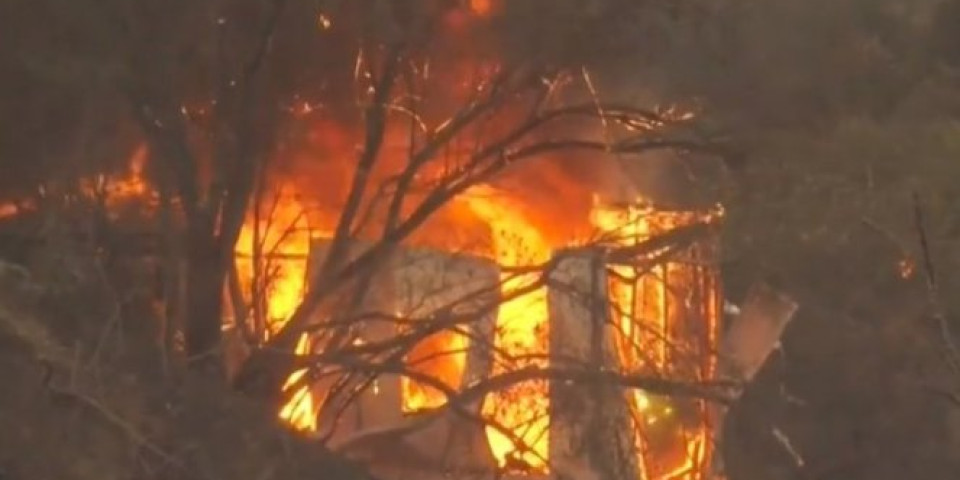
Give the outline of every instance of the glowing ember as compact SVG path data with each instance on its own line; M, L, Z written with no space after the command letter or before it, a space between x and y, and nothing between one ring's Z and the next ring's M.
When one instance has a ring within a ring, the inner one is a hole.
M19 212L19 208L16 204L12 203L5 203L0 205L0 219L16 216Z
M103 198L109 214L115 215L121 205L128 204L145 204L152 207L157 204L158 195L149 184L144 174L149 154L146 144L142 144L136 148L129 158L127 170L124 175L101 175L80 179L80 191L89 198Z
M905 280L912 278L915 272L916 268L915 262L909 257L901 259L898 263L898 271L901 278Z
M319 13L317 17L317 25L320 30L326 30L332 27L332 21L329 16L323 13Z
M533 451L519 451L515 442L493 427L487 427L487 436L493 454L501 466L522 464L537 470L545 470L548 451L548 390L545 380L520 384L487 397L483 406L483 415L507 429ZM499 308L495 338L495 349L503 354L496 357L492 373L496 375L507 370L531 366L545 367L547 363L548 315L546 288L539 288L534 291L502 303ZM465 200L476 215L488 222L493 230L494 257L501 267L514 267L538 265L549 260L551 249L537 229L524 217L520 209L507 198L488 187L479 186L467 192ZM501 291L505 296L538 280L538 273L519 275L507 272L502 275Z
M108 216L115 217L120 206L128 203L156 207L158 195L145 177L144 173L149 156L149 152L145 143L133 150L128 160L126 173L118 174L101 174L80 178L76 185L82 199L102 201L106 208ZM13 202L0 203L0 219L17 216L24 211L32 210L37 208L36 202L30 198L24 198ZM45 195L46 187L41 185L39 189L41 196Z
M111 198L122 199L141 198L150 196L152 191L144 177L144 172L145 166L148 156L148 150L145 144L138 147L134 152L130 159L128 172L125 177L113 179L108 184L107 192Z

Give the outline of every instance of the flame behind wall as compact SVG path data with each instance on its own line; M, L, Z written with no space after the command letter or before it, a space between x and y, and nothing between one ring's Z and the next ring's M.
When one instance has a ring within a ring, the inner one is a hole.
M482 415L509 430L522 441L521 447L529 447L531 451L518 451L514 441L493 427L487 427L487 435L493 455L502 467L520 462L536 470L545 470L549 447L548 440L549 413L548 388L545 381L529 381L490 395L484 403ZM500 305L497 317L494 344L496 351L506 353L495 356L492 375L528 366L545 367L547 363L549 326L546 287L540 287L521 296L507 300ZM543 264L549 260L552 250L541 232L535 228L511 199L488 187L480 185L467 192L464 199L476 215L488 222L493 235L492 256L501 267L529 267ZM508 296L519 290L530 287L540 278L538 273L515 274L508 271L501 275L501 295Z
M241 230L235 249L235 262L239 284L246 310L239 318L246 321L256 337L264 342L280 330L297 308L305 292L307 261L312 237L304 208L293 189L288 186L280 186L276 192L257 199ZM297 388L295 392L287 392L291 399L277 412L280 418L298 430L313 431L317 428L317 405L309 387L300 383L307 370L299 370L289 375L283 389ZM305 355L310 353L311 341L306 334L298 340L295 354Z
M609 287L618 330L618 350L626 372L655 373L692 380L709 379L713 373L712 352L716 342L719 286L711 267L683 257L641 273L619 265ZM250 305L249 317L261 323L254 325L263 340L275 333L291 315L304 294L306 263L312 237L329 237L334 217L309 214L308 202L298 194L296 182L282 182L263 196L259 212L248 215L236 247L236 261L242 294ZM543 264L556 249L583 241L565 227L551 230L540 220L558 213L541 214L510 192L481 184L454 201L442 226L483 223L487 239L478 243L475 238L461 250L456 246L463 239L438 241L452 251L467 251L486 257L504 267L502 293L507 295L536 281L536 274L513 275L508 268ZM636 432L640 433L637 450L648 479L698 479L710 452L706 407L701 404L657 398L637 391L631 397ZM528 470L546 471L549 454L547 435L549 407L546 382L528 382L488 396L481 413L531 448L517 453L513 440L492 428L487 431L490 447L501 466L526 465ZM545 289L539 288L502 304L498 313L494 341L497 351L493 374L527 366L546 366L548 324ZM596 202L580 210L592 212L582 223L590 223L610 241L629 246L684 225L721 217L722 210L703 213L660 211L640 199L627 205L612 206ZM460 335L443 335L417 346L411 356L434 357L419 368L455 387L457 372L464 372L462 355L436 355L445 352L462 352L469 343ZM128 173L100 180L112 208L137 197L152 205L156 196L142 177L145 150L139 148L132 156ZM296 371L287 380L291 400L278 411L278 416L296 429L316 431L319 400L309 387L300 384L305 371ZM407 382L400 407L407 411L443 406L443 396L423 385ZM308 354L311 348L309 337L302 337L295 353ZM449 230L436 229L426 236Z
M707 380L712 374L711 350L716 338L718 285L711 266L673 260L645 272L618 265L610 285L611 303L618 330L616 337L622 367L628 372L665 375L692 380ZM636 391L630 395L638 439L637 452L648 479L697 479L709 453L709 432L704 404L672 401ZM511 273L510 268L543 264L560 245L552 244L511 195L489 186L477 186L455 201L488 225L491 237L486 256L505 268L501 276L503 296L531 285L539 275ZM540 472L547 471L549 411L547 383L533 380L487 396L481 414L512 433L508 437L490 426L486 433L491 450L500 465ZM302 294L306 254L310 239L302 206L287 188L277 198L270 223L274 231L259 234L261 244L273 246L264 256L278 263L272 269L262 268L260 274L268 284L259 287L264 294L268 336L291 314ZM496 321L493 375L519 368L547 365L549 327L545 289L541 287L500 305ZM657 211L649 204L641 201L616 207L595 202L589 220L607 241L630 246L681 226L718 217L723 211L703 213ZM432 336L414 349L410 357L431 359L418 365L417 369L455 387L464 369L462 353L470 342L460 334ZM308 431L316 430L318 401L306 386L297 385L304 372L294 372L286 383L299 389L278 415L295 428ZM429 387L407 379L402 387L402 409L409 412L443 406L445 396ZM238 265L246 261L253 249L239 247L256 238L251 216L238 245ZM240 268L246 293L254 287L252 266ZM309 339L303 338L298 346L298 354L309 353ZM511 438L522 440L521 450ZM583 241L571 237L569 244ZM698 327L690 322L706 322Z
M610 299L617 330L615 337L622 368L627 372L661 375L695 382L709 380L713 375L720 295L717 272L700 244L676 258L645 271L628 266L614 266L610 284ZM711 449L709 443L711 433L707 409L703 402L682 402L650 396L639 389L630 394L630 405L638 440L638 459L648 479L701 479ZM724 214L720 208L703 212L659 211L642 198L628 205L612 206L596 201L590 220L609 240L625 246L635 245L677 228L700 222L714 222Z

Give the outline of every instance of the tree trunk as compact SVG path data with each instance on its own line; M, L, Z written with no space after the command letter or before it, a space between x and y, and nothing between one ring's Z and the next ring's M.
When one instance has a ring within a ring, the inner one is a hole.
M586 384L580 383L550 382L551 417L550 436L550 457L555 469L554 476L559 479L596 480L613 480L645 478L637 459L635 434L633 430L626 394L621 387L607 383ZM601 258L597 252L568 250L559 254L567 255L551 274L552 285L548 292L550 315L550 354L553 365L562 366L567 362L578 368L593 368L599 372L616 369L618 364L609 326L606 279Z
M215 365L220 363L220 351L222 308L222 297L225 274L220 250L215 239L193 234L188 249L188 263L185 336L187 356L191 364L195 363Z

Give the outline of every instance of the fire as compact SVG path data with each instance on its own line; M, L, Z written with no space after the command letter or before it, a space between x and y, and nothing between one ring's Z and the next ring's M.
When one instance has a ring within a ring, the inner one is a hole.
M459 384L466 367L466 357L465 353L470 340L464 335L452 332L440 332L427 338L412 348L406 358L411 370L430 375L453 389ZM438 408L446 404L446 395L430 386L419 383L407 377L401 377L401 388L403 403L402 407L405 412L414 412Z
M129 203L146 204L150 206L156 205L158 195L149 183L144 174L149 155L149 151L146 144L141 144L132 153L127 163L127 171L120 175L101 175L80 179L80 189L82 193L90 198L102 198L109 214L115 214L121 205Z
M254 301L262 296L264 305L252 305L254 320L264 322L260 326L265 338L279 330L298 306L304 292L306 269L306 259L309 252L311 236L304 208L291 188L282 188L260 208L260 212L250 214L242 228L235 249L238 271L245 297Z
M709 379L713 372L713 361L709 359L716 340L717 318L717 282L705 267L671 260L643 272L631 266L613 266L616 277L610 281L610 296L618 331L616 337L622 367L626 370L685 377L695 380ZM706 421L706 409L702 403L685 408L692 419L678 418L683 411L668 400L650 397L640 390L632 392L631 401L638 437L638 456L646 478L699 480L707 456L710 431ZM621 206L604 205L595 199L590 221L611 241L623 245L636 245L655 236L694 222L710 221L723 214L721 209L708 212L674 212L657 210L647 201L640 199L629 205ZM695 294L698 283L706 292L707 298L700 298L706 311L690 312L691 304L696 301L683 293ZM682 325L687 318L707 322L704 329ZM697 365L692 369L679 366L692 360ZM696 332L706 330L706 338L696 339ZM708 345L695 345L700 340ZM688 358L674 358L686 354Z
M683 293L705 288L707 297L717 294L717 282L700 267L673 260L642 272L626 266L612 267L617 275L610 280L610 296L618 331L615 337L623 370L638 371L701 380L712 375L712 362L704 359L716 340L716 306L713 298L687 299ZM302 207L290 189L282 189L257 224L251 215L244 227L237 248L237 260L246 296L258 287L267 299L261 309L267 322L266 337L278 330L300 302L304 288L304 270L311 237ZM645 474L643 480L699 479L710 452L710 432L706 420L706 407L701 403L688 404L635 391L629 395L638 438L637 453ZM498 427L488 426L485 433L492 453L501 468L545 473L549 456L549 402L547 381L531 381L488 395L482 406L482 415ZM534 266L547 262L556 248L513 197L483 184L469 190L456 201L489 226L492 248L486 252L503 269L501 291L504 297L539 280L539 273L517 274L512 267ZM500 304L494 338L495 360L491 374L495 375L521 367L547 367L549 321L546 288L542 287ZM658 210L642 199L629 205L611 206L595 202L589 221L611 242L630 246L693 222L709 220L723 212L674 212ZM469 340L460 334L436 334L417 345L406 357L411 366L453 387L459 384ZM289 376L283 388L298 388L277 414L283 421L300 430L316 431L319 399L302 383L305 369ZM407 412L442 407L446 400L443 394L405 378L401 382L402 409ZM706 317L707 344L690 347L698 363L693 372L679 357L686 341L704 328L684 326L687 316L700 323ZM311 347L308 337L302 337L296 353L308 354ZM267 267L255 268L253 258L258 255ZM706 309L702 312L691 312L691 303Z
M255 331L265 340L280 330L299 305L305 290L305 278L311 235L304 209L292 188L281 188L273 197L256 206L243 225L235 249L237 272L243 294L250 306L246 321L253 322ZM301 385L277 414L281 419L298 430L316 431L316 405L309 386ZM310 354L311 345L308 336L304 335L300 339L295 353L299 355ZM307 370L300 370L291 374L285 383L284 390L298 384ZM246 315L238 315L240 322Z
M549 406L546 381L523 383L488 396L483 405L483 415L511 431L531 451L519 451L515 442L495 428L487 427L487 436L493 454L501 466L521 462L536 470L544 470L548 451ZM542 287L529 293L504 302L499 307L494 344L497 352L502 352L507 358L496 358L492 373L496 375L508 369L529 366L546 367L548 323L547 290ZM537 265L548 261L552 250L542 235L510 200L489 187L477 186L466 193L465 200L475 214L489 223L493 234L494 257L501 267L516 267ZM538 274L517 274L506 272L502 274L501 292L505 295L529 286L538 279Z
M264 339L279 330L296 308L303 296L306 261L311 237L303 208L290 188L282 188L258 216L251 214L244 225L236 247L237 267L244 296L252 301L262 297L264 304L251 306L253 320L262 315L265 324ZM513 440L493 427L486 430L492 452L501 466L521 462L536 470L543 470L548 453L548 400L546 382L539 381L518 385L505 391L490 395L484 402L483 415L509 430L514 438L522 440L523 447L516 445ZM494 247L488 254L504 267L532 266L549 260L552 249L542 234L520 211L510 198L486 186L479 186L470 190L462 199L468 210L489 224ZM492 374L498 374L508 369L546 365L548 316L546 289L539 289L500 305L494 346L506 355L496 359ZM418 370L428 373L451 386L457 385L464 369L465 355L437 352L464 352L468 346L468 338L455 334L437 334L423 341L408 354L407 361ZM284 389L299 385L278 413L279 417L294 428L305 431L315 431L318 401L307 386L299 384L307 371L301 370L290 375L285 383ZM445 403L445 397L430 387L405 379L401 381L403 410L408 412L439 407ZM503 276L502 292L506 295L537 280L537 274L517 275L507 272ZM296 354L308 354L310 349L310 341L305 335L298 345ZM518 448L531 451L518 452Z
M79 190L80 197L88 201L97 201L102 203L111 218L115 218L123 205L131 204L152 207L156 205L158 196L144 175L145 168L149 155L148 147L144 144L140 144L131 154L127 162L127 170L120 174L99 174L80 178L75 186ZM0 219L15 217L23 213L37 208L36 202L30 198L25 198L0 204ZM40 190L41 196L45 195L46 187L41 185Z
M642 272L630 266L614 266L609 288L616 328L616 349L625 372L641 372L693 380L707 380L713 373L712 353L717 339L717 280L700 264L673 260ZM250 322L262 342L279 332L303 299L313 223L305 213L305 208L292 183L279 185L255 203L242 228L235 249L235 261L242 297L248 304L245 312L236 312L237 322ZM682 402L634 391L628 395L638 439L637 452L645 480L702 479L703 468L712 453L706 407L700 402ZM472 188L453 203L484 223L491 236L489 247L470 251L491 258L502 267L500 294L507 296L539 280L539 272L518 274L514 268L545 264L557 248L576 242L573 238L563 240L535 223L518 199L484 184ZM487 395L482 406L482 416L498 426L485 428L491 452L501 468L542 473L549 469L549 401L547 381L530 381ZM546 287L538 287L523 295L503 302L498 309L494 339L495 354L492 376L523 367L548 367L549 318ZM681 226L722 216L722 210L703 212L662 211L642 199L614 207L595 200L588 222L605 235L605 241L631 246ZM412 368L431 375L452 387L458 385L465 370L465 352L470 346L467 336L443 333L432 336L413 348L406 358ZM151 201L157 197L144 175L148 152L144 145L132 152L126 173L85 180L81 187L85 195L100 192L110 209L128 200ZM289 399L277 412L278 418L296 430L316 432L320 398L305 380L306 368L292 373L283 384ZM439 392L405 378L401 380L402 409L407 412L442 407L447 398ZM306 334L298 342L295 354L308 355L314 347ZM0 218L19 214L17 204L0 204ZM898 265L905 279L914 273L915 265L907 258ZM491 3L475 0L472 5L482 11ZM686 324L689 320L706 323L694 328ZM693 298L688 294L697 290L704 296ZM303 103L303 112L313 107Z
M300 385L296 391L289 398L291 399L278 411L278 417L296 430L312 432L317 430L317 407L311 389L306 385ZM285 382L283 389L286 393L288 389L296 387L306 373L307 369L302 369L292 373ZM305 355L310 353L311 344L307 335L302 335L294 352L298 355Z
M613 268L625 281L611 283L611 294L622 335L620 350L624 363L631 366L647 363L658 369L662 368L666 360L666 342L661 341L666 336L666 284L660 279L664 278L665 265L657 265L648 274L641 274L630 267L618 266ZM667 230L674 225L655 224L651 221L652 207L642 200L625 208L615 208L602 205L595 199L594 209L591 213L591 222L602 232L610 236L610 240L623 245L634 245L652 237L656 233ZM639 325L635 323L632 305L644 304L643 318L653 323L647 326L649 335L641 334ZM623 343L641 337L643 344L634 349Z
M144 171L148 155L148 149L146 145L142 143L133 153L130 159L127 174L123 177L111 179L107 184L107 191L110 197L118 200L123 199L140 199L152 196L153 192L144 176Z

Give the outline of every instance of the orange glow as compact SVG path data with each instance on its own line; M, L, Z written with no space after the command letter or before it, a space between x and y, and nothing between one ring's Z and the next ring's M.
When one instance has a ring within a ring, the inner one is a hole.
M493 454L501 466L506 466L508 459L519 460L536 470L545 471L548 452L549 401L546 381L532 381L489 395L484 402L482 414L507 429L533 451L518 452L514 442L492 427L487 427L487 436ZM544 287L502 303L499 307L494 343L498 352L506 352L496 357L492 374L496 375L508 370L530 366L545 367L548 344L548 319L547 292ZM493 234L494 258L501 267L514 267L538 265L548 261L552 250L540 233L510 199L488 187L478 185L467 192L464 199L476 215L489 223ZM502 275L501 291L504 295L529 286L539 278L538 273L518 275L507 272Z
M4 203L0 205L0 219L16 216L20 210L18 206L14 203Z
M148 154L148 148L144 143L136 149L130 159L127 175L123 177L112 179L107 184L107 192L109 196L115 199L132 199L148 197L153 193L144 177L144 171Z
M493 7L492 0L470 0L470 7L473 12L478 15L484 16L489 15L492 11Z
M82 193L90 198L102 198L107 208L109 214L114 215L122 205L133 204L139 204L151 207L156 206L158 196L145 177L144 173L149 155L149 151L146 144L141 144L132 153L127 163L127 170L121 175L99 175L80 179L79 186Z
M121 206L131 204L156 207L158 196L145 177L144 172L148 158L148 147L143 143L133 151L128 159L126 173L106 175L102 174L80 178L76 185L82 197L88 200L102 201L106 207L107 213L111 218L116 217ZM36 202L29 198L25 198L18 201L6 203L0 203L0 219L16 216L26 210L32 210L37 208Z
M442 382L450 388L458 388L466 365L466 351L469 341L466 336L452 332L444 331L431 336L417 344L406 357L411 370L428 375ZM442 407L446 402L446 395L434 388L412 380L407 377L401 377L401 388L403 403L402 407L405 412L414 412Z
M627 280L611 283L611 291L622 336L620 347L620 352L626 365L635 366L644 364L657 369L662 368L666 360L666 344L664 340L666 332L665 313L666 286L663 281L666 265L657 265L648 273L635 272L633 268L625 266L614 266L614 271ZM650 238L655 234L670 229L672 225L653 224L651 220L652 207L642 200L625 208L616 208L602 205L595 199L594 209L591 213L591 222L613 242L625 245L634 245ZM646 324L635 323L632 305L643 305L642 319ZM633 341L640 342L632 346Z
M317 25L320 30L326 30L332 27L332 21L330 17L323 13L319 13L317 16Z
M254 302L262 298L262 305L253 305L255 319L263 322L262 329L265 338L279 330L298 306L304 291L307 258L311 239L310 231L304 209L292 189L286 188L271 196L269 194L260 208L259 222L251 212L241 230L235 249L237 269L242 289L247 299Z
M616 276L610 280L611 303L618 330L615 336L622 367L627 371L643 372L692 380L705 380L713 375L714 361L711 354L716 344L719 293L715 275L709 267L678 261L670 261L645 271L629 266L612 266ZM633 391L631 407L638 435L638 459L648 478L662 480L698 480L703 478L705 464L708 457L710 428L707 422L706 406L701 402L686 405L659 397L650 397L641 391ZM696 222L712 221L722 215L722 210L703 212L673 212L656 210L650 203L641 199L629 205L604 205L595 200L591 221L605 236L607 241L622 245L635 245L676 228ZM706 323L705 328L685 324L690 320ZM701 295L697 302L693 295Z
M282 188L275 195L267 197L260 207L259 218L251 212L242 228L235 249L237 271L241 289L252 313L247 319L238 317L237 321L254 322L254 327L264 340L281 329L300 303L305 289L305 277L311 236L303 207L292 190L288 188ZM316 431L317 407L309 386L302 385L279 411L279 417L295 429L307 431ZM303 335L298 342L296 353L301 355L308 354L311 346L308 336ZM291 374L286 381L283 388L289 388L301 380L307 370L300 370Z
M660 480L690 480L703 478L702 469L705 463L706 457L706 450L705 446L708 439L708 434L706 430L699 431L691 438L685 439L685 453L682 463L673 469L659 476Z
M278 417L296 430L313 432L317 430L317 407L316 402L309 386L303 384L292 395L287 403L283 405L278 413ZM284 391L296 385L307 372L305 368L292 373L286 381L283 387ZM302 335L294 352L299 355L309 354L311 346L308 335Z

